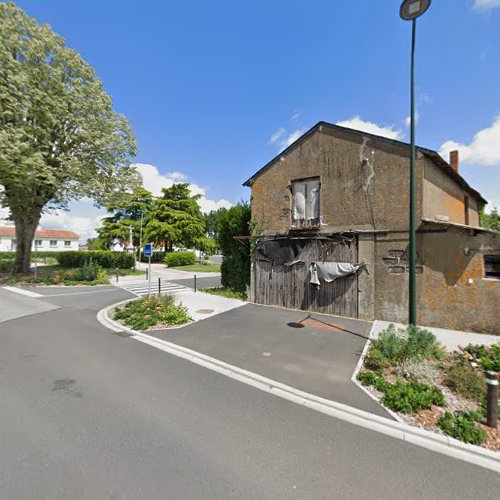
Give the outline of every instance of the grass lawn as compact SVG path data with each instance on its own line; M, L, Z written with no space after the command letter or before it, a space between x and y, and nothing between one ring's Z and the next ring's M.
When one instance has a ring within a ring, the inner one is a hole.
M199 291L215 295L223 296L229 298L237 299L245 301L249 300L245 292L239 292L223 287L218 287L216 288L200 288Z
M203 264L198 263L190 265L175 267L170 268L184 271L193 272L220 272L220 264Z

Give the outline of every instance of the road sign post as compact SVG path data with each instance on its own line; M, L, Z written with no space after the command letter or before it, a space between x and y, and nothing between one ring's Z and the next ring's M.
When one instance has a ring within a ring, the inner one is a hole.
M151 292L151 259L153 250L153 246L151 243L147 243L144 247L144 253L145 257L148 257L148 297L150 296Z

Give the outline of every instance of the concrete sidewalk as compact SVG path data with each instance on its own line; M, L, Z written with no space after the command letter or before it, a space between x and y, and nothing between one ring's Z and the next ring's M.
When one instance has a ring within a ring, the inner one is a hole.
M310 393L386 417L393 418L352 382L351 377L370 331L372 323L337 317L247 304L202 321L177 329L158 330L147 332L148 334L190 349ZM199 299L207 295L198 294ZM178 298L184 300L184 294Z

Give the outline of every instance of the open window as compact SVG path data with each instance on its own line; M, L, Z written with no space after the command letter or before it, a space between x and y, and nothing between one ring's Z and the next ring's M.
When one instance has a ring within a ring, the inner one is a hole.
M484 255L484 277L489 278L500 279L500 254L496 255Z
M292 227L297 228L319 227L320 223L320 178L309 178L309 179L294 181L292 184Z

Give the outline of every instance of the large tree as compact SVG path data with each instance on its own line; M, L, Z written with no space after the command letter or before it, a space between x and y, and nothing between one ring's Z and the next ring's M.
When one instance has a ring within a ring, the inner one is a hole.
M30 252L35 230L44 211L56 208L67 208L68 200L89 197L99 205L113 205L115 199L140 184L140 177L129 161L135 154L135 144L129 125L124 117L114 112L111 100L91 67L73 50L65 46L65 41L47 25L40 25L15 5L2 3L0 7L0 185L4 186L0 196L2 205L9 208L16 227L17 248L14 272L29 272Z
M195 245L196 240L205 235L205 222L198 203L199 195L191 195L188 183L179 183L162 189L162 195L154 200L146 230L146 237L149 241L162 246L167 250L171 250L173 245L181 244L187 247Z
M136 189L130 194L125 196L119 203L114 206L107 206L107 210L111 215L103 219L103 227L96 229L99 235L99 239L105 248L108 248L114 240L118 240L122 242L130 240L130 227L132 227L132 243L137 249L140 243L141 229L144 230L148 222L152 205L153 199L152 193L141 187Z

